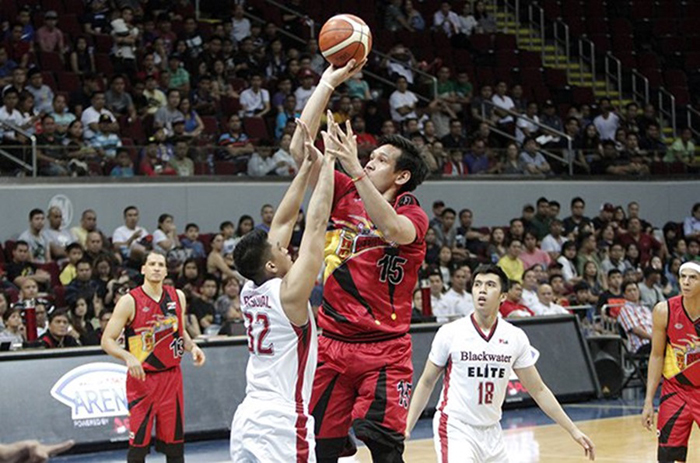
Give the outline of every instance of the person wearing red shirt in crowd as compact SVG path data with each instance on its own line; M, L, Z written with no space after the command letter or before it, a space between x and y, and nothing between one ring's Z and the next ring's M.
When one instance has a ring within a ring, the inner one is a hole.
M522 304L522 292L523 288L521 283L514 280L510 280L510 287L506 295L506 299L501 304L499 310L502 317L507 318L521 318L534 316L534 312L526 306Z
M372 153L365 167L360 164L356 142L349 120L342 131L328 112L329 136L324 137L326 151L337 155L347 175L336 171L332 214L326 242L323 303L317 316L323 334L319 341L319 360L310 407L316 422L316 450L318 463L336 462L338 457L355 454L356 449L348 434L351 425L357 437L366 443L375 462L402 462L408 406L413 377L409 329L412 309L412 294L426 250L424 237L428 228L428 218L411 192L426 178L428 169L415 146L401 136L387 136ZM365 62L356 63L353 58L344 68L328 67L303 109L301 120L306 123L312 138L316 137L322 114L334 90L362 68ZM301 153L302 132L298 127L292 141L291 153ZM321 162L319 158L310 184L315 184ZM296 160L299 165L303 159L297 155Z
M630 244L636 244L640 253L640 264L644 267L653 255L657 255L663 259L665 257L666 251L663 245L650 235L642 231L642 224L641 219L635 217L628 219L628 233L621 235L617 241L626 248Z
M29 68L30 59L32 51L32 42L22 41L23 31L23 26L19 23L13 24L9 33L5 41L5 48L9 59L17 63L18 67L25 69Z

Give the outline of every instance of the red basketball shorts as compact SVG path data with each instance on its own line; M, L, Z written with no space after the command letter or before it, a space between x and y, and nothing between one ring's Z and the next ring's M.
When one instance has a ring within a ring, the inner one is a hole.
M379 447L385 451L400 455L403 450L404 434L412 384L413 369L411 355L411 339L408 334L399 338L375 343L349 343L321 336L319 340L318 366L316 371L310 409L315 418L316 456L328 458L352 454L355 450L350 442L348 432L352 425L356 436L367 444L370 449Z
M686 461L688 442L692 428L693 422L700 424L700 388L682 385L674 381L664 380L662 387L657 425L658 443L658 453L657 457L659 461Z
M138 453L148 453L150 444L154 419L156 427L156 450L169 456L179 456L183 454L184 445L184 408L182 376L180 366L160 372L146 374L145 382L128 375L126 387L130 416L129 420L130 430L130 447Z

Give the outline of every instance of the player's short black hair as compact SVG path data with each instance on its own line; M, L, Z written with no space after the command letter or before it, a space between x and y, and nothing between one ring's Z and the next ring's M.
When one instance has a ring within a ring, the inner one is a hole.
M505 293L509 290L510 286L510 280L502 269L496 265L492 264L483 264L478 266L474 272L472 278L472 286L477 276L483 274L492 274L498 276L501 284L501 293Z
M397 135L388 135L381 138L379 142L379 146L390 145L400 150L401 154L396 161L394 171L408 170L411 173L410 178L401 188L400 193L413 191L425 180L429 172L428 166L423 159L419 151L413 143L404 137Z
M271 246L267 240L268 236L266 231L259 229L255 229L245 235L236 246L234 250L234 261L237 269L247 279L253 280L256 285L262 284L265 279L265 274L264 267L269 258Z

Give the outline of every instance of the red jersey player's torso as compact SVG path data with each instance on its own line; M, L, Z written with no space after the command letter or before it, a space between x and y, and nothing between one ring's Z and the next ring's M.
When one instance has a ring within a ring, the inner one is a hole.
M663 371L664 378L684 385L700 387L700 318L694 321L689 316L683 305L683 296L677 296L668 300L668 311L667 340Z
M399 196L393 206L398 213L410 219L416 228L417 238L413 243L400 246L387 242L368 216L362 200L353 183L346 175L336 172L331 226L326 234L324 288L322 308L319 313L319 326L328 333L356 340L369 342L392 337L406 333L410 325L412 305L412 293L418 277L418 271L425 257L425 245L424 238L428 225L428 218L413 195L408 192Z
M145 371L162 371L179 366L184 350L184 342L181 323L182 308L175 288L168 286L163 286L163 291L160 301L156 301L145 293L141 285L128 293L134 298L135 304L134 319L126 326L125 333L127 350L135 356L142 364Z

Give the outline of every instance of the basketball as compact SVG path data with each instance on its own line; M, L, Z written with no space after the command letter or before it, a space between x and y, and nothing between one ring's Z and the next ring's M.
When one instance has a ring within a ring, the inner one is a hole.
M370 30L366 23L360 18L356 16L348 14L341 14L331 17L323 26L319 35L319 47L322 54L327 61L337 67L342 67L353 58L358 62L362 61L369 54L372 44L372 35Z

